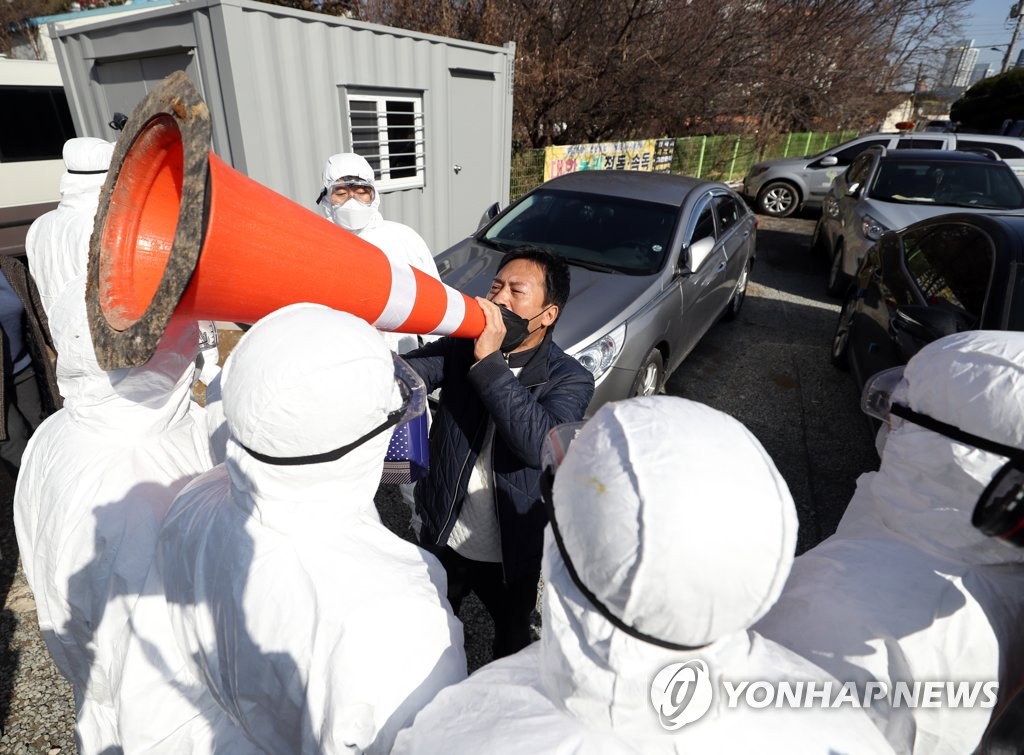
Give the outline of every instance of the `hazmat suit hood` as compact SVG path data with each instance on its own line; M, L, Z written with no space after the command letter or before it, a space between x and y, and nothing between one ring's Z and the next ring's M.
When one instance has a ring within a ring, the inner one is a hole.
M785 483L761 445L739 422L709 407L676 398L660 397L608 404L600 409L575 439L554 480L554 511L567 551L582 581L615 616L644 634L678 645L701 647L693 652L719 670L748 657L753 651L747 628L766 612L778 597L793 561L797 531L794 505ZM541 682L576 717L620 730L634 725L647 734L651 711L645 689L630 689L629 678L646 687L656 671L682 655L627 636L598 614L570 578L549 533L544 562L545 592L544 633L541 639ZM666 430L680 428L668 441Z
M375 330L359 318L318 305L297 303L264 317L245 334L225 365L222 377L223 410L230 433L226 463L233 485L258 508L267 498L280 503L272 509L261 508L267 516L279 511L286 518L293 516L280 510L282 503L293 499L296 485L303 489L302 506L296 506L293 519L323 516L313 510L320 506L339 507L339 499L358 501L359 510L371 508L391 432L381 433L337 460L315 464L275 465L259 461L244 449L275 457L300 457L328 452L351 443L386 420L388 413L402 405L391 353ZM338 386L345 386L343 395L339 395Z
M61 198L58 207L37 219L30 228L26 238L26 252L30 268L40 293L41 300L48 315L55 299L70 282L86 271L90 238L98 205L100 191L105 181L115 143L90 137L68 139L63 148L63 157L66 169L60 181ZM84 287L80 293L84 296Z
M155 433L177 422L188 413L201 409L192 401L191 390L196 371L195 362L199 344L199 333L195 321L172 320L151 359L141 367L104 371L97 362L89 329L84 295L85 275L71 281L55 302L50 319L50 328L58 356L56 370L59 390L64 399L64 407L77 421L99 428L117 426L119 432Z
M880 526L928 552L968 564L1021 563L1024 559L1024 550L999 539L986 536L971 525L971 516L980 495L1007 458L950 439L906 420L887 435L879 471L863 477L837 532L848 537L871 531ZM1024 333L1005 331L972 331L949 336L927 345L906 364L903 381L893 393L893 401L979 437L1024 450Z
M341 205L332 205L330 197L330 190L334 182L345 176L356 176L374 185L374 171L365 158L355 153L340 153L330 156L324 166L322 174L322 188L326 193L319 202L321 210L325 217L341 227L360 236L368 229L379 227L383 220L380 210L380 193L374 186L374 197L370 205L364 205L354 198Z

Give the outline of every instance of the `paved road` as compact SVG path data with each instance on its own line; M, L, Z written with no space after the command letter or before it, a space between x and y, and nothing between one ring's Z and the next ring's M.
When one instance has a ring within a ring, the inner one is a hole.
M707 403L740 419L767 449L790 487L800 518L799 552L833 533L853 492L857 476L878 466L868 422L859 410L859 395L850 377L832 366L827 356L839 307L825 292L825 271L821 262L811 258L809 249L814 220L805 218L775 220L761 216L758 234L758 255L744 308L736 322L716 324L667 382L666 392Z
M799 551L808 548L835 530L859 474L877 466L871 435L858 407L858 395L850 378L829 365L828 348L839 307L824 295L824 270L808 256L813 219L762 220L758 238L758 259L744 309L735 322L717 324L679 369L668 378L666 392L710 404L738 418L756 435L773 458L792 491L800 517ZM73 753L73 706L70 691L51 663L38 632L32 597L17 566L17 549L11 526L11 484L0 470L0 593L6 597L0 616L0 753L40 754ZM484 611L473 601L466 601L463 611L471 669L487 661L491 630ZM407 534L408 516L394 491L382 489L377 501L390 527Z

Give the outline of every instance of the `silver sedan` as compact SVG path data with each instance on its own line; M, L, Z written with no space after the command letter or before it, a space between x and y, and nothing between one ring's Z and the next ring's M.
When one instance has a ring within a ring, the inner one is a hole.
M438 255L436 260L443 282L469 295L486 295L502 254L524 243L542 247L565 259L572 269L571 295L552 333L557 344L595 375L596 389L588 414L607 401L660 392L666 378L721 317L733 318L742 306L755 252L756 218L738 195L721 183L672 175L623 171L586 171L560 176L539 186L481 227L477 233Z

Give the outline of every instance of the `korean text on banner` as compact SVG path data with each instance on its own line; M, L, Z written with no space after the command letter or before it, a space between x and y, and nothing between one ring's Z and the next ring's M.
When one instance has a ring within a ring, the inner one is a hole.
M655 163L656 139L546 147L545 160L544 181L564 174L585 170L620 170L651 171Z

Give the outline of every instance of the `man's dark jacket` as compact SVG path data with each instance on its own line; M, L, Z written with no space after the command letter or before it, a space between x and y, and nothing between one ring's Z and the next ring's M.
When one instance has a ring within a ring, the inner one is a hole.
M516 378L499 352L474 364L472 339L444 338L402 355L425 381L428 391L441 387L439 405L430 434L430 470L428 476L417 484L415 491L416 509L422 520L421 542L444 546L458 518L472 471L485 438L488 417L496 424L492 448L493 491L501 538L502 558L505 579L510 581L539 571L547 516L540 495L540 452L548 431L557 424L581 420L595 390L592 375L551 341L550 331Z

